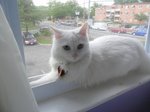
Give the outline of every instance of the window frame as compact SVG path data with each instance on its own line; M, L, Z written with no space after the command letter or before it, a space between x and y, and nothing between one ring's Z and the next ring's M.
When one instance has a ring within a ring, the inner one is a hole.
M150 16L149 14L148 22L148 26L146 38L145 45L145 51L148 53L150 53Z
M0 3L4 9L6 16L10 25L15 36L13 37L15 37L22 56L22 59L25 60L24 55L23 42L23 38L19 38L22 37L21 34L20 26L19 21L19 17L17 13L12 13L14 12L18 12L17 9L17 3L16 5L14 1L13 3L13 0L8 1L6 0L0 0ZM32 89L35 96L37 100L37 102L48 98L49 97L56 95L61 94L64 92L74 89L78 87L78 85L71 83L67 83L62 81L58 81L58 82L51 83L42 85L41 86L33 87ZM145 49L148 52L150 52L150 30L149 25L150 27L150 21L148 27L148 32L146 40ZM121 95L118 95L117 97L109 101L111 101L117 99L119 97L126 97L126 94L125 96ZM147 83L143 85L148 86L148 89L150 89L150 84L148 83ZM100 106L104 105L102 104L96 106L101 108L99 109L103 109ZM139 86L142 88L143 88L143 92L147 92L146 91L143 87ZM126 92L127 95L130 92ZM138 89L139 89L139 87L135 88ZM119 102L116 103L119 104ZM114 104L109 104L112 105Z
M14 12L18 12L18 7L16 3L17 3L17 0L9 0L11 1L4 0L0 0L0 3L3 9L6 16L7 20L8 21L13 32L14 36L19 48L24 64L25 62L24 50L23 43L23 38L19 38L22 37L21 32L21 30L19 20L19 15L18 13L14 13Z

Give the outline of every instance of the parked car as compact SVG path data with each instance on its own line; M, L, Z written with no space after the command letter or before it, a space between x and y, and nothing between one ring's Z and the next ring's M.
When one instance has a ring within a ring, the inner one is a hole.
M47 29L50 30L50 25L40 25L39 30L42 31L43 29Z
M22 33L24 40L24 44L27 45L32 45L37 44L37 40L32 33L28 32L23 32L23 35Z
M139 26L135 31L134 33L133 31L133 35L141 36L145 36L147 33L148 26Z
M112 32L117 33L127 33L127 29L123 27L111 27L108 29Z
M135 32L138 27L139 26L132 26L128 28L126 28L126 33L130 34L134 34L132 33Z
M77 26L79 27L83 25L84 23L80 21L78 21Z
M77 24L75 20L65 20L67 21L62 21L61 23L62 25L71 26L76 26Z
M108 28L107 23L97 22L98 23L93 23L95 24L90 27L93 29L105 31L109 29Z
M39 24L39 29L40 31L44 29L46 29L50 30L51 27L50 22L46 21L44 21Z

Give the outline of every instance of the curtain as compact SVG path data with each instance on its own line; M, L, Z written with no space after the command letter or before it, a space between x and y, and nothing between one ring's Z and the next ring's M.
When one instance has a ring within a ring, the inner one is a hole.
M0 112L38 112L37 105L31 89L28 82L27 77L25 73L25 69L24 64L22 59L21 54L18 47L15 39L11 29L8 23L4 13L1 6L0 7Z

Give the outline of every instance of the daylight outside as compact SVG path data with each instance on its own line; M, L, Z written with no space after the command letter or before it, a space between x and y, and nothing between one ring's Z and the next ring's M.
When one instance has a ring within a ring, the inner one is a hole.
M58 0L18 0L18 5L22 35L24 39L24 47L27 72L27 76L30 77L40 75L46 73L50 71L49 63L48 62L49 60L52 41L52 37L53 33L50 26L53 26L60 29L64 29L68 30L70 29L74 29L81 26L86 22L88 23L89 27L89 39L92 40L96 38L99 38L104 35L117 35L126 36L131 38L135 38L139 39L144 46L145 41L147 33L148 25L147 27L150 10L150 0L92 0L62 0L64 1Z

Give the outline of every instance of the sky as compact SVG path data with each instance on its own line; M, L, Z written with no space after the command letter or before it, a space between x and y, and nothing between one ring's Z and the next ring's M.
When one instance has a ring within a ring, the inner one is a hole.
M48 4L49 0L32 0L34 4L34 5L39 6L48 6ZM104 5L111 5L113 2L113 0L91 0L91 6L92 4L92 3L96 2ZM90 0L76 0L79 4L79 5L84 7L88 7L88 1ZM58 0L56 1L64 2L64 3L69 0Z

